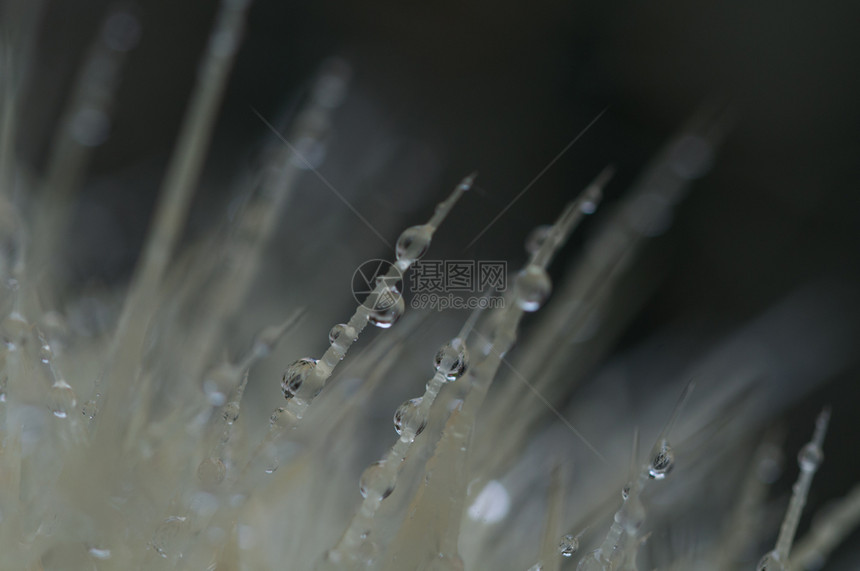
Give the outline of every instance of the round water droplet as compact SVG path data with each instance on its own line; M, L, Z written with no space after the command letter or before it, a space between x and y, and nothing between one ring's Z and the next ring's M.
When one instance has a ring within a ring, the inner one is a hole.
M823 460L823 453L820 447L814 443L808 443L802 448L798 454L798 462L801 469L808 472L817 470Z
M621 493L621 495L623 500L627 500L629 497L630 491L632 486L630 482L629 482L622 488Z
M426 252L430 245L432 238L431 228L426 225L419 225L408 228L402 232L397 241L396 246L396 257L398 261L407 262L411 264L421 258Z
M526 251L530 254L534 254L540 249L547 238L552 228L552 225L542 225L533 229L527 237L526 239L525 246Z
M378 461L367 467L360 478L359 487L361 495L365 498L376 496L381 501L388 497L393 491L395 487L394 478L396 474L387 471L383 462Z
M653 479L660 480L664 479L672 470L674 466L674 453L670 445L664 441L660 449L653 458L649 467L649 477Z
M240 406L238 402L234 401L229 401L224 407L222 411L222 416L224 420L227 424L232 424L236 422L240 414Z
M92 420L96 415L98 411L97 408L97 401L94 399L90 399L82 406L81 411L82 413L87 419Z
M436 370L444 374L447 381L453 381L459 378L467 370L469 362L468 353L464 343L458 339L442 346L434 358L434 365Z
M312 358L301 358L291 364L284 372L281 385L285 399L290 399L296 396L306 378L313 371L316 366L318 361Z
M787 571L787 568L781 560L779 556L775 551L771 551L760 560L756 568L756 571Z
M423 431L427 424L427 417L421 414L420 407L423 399L420 397L404 402L396 411L393 418L395 429L398 435L403 435L405 431L407 435L411 435L412 439Z
M572 535L568 534L568 535L563 536L559 544L559 551L562 556L567 557L571 557L578 550L579 546L579 539Z
M48 407L56 418L66 419L77 403L75 394L71 387L63 380L59 380L53 384L49 391L48 400Z
M53 355L50 346L47 344L43 344L40 348L40 358L41 362L45 364L49 364L51 359Z
M214 458L210 457L203 460L199 465L197 471L197 475L204 487L215 487L223 481L226 473L226 467L220 458Z
M540 308L549 296L552 289L552 285L551 280L546 271L537 266L529 265L518 273L514 285L514 290L515 300L518 306L525 311L532 312Z
M299 420L295 414L283 407L280 407L274 411L270 417L270 428L277 430L284 430L292 428L297 425Z
M329 333L329 340L332 345L338 344L342 345L344 340L348 340L353 342L357 339L355 329L349 325L341 323L333 326Z
M153 535L151 543L152 548L163 558L178 556L178 549L180 545L183 533L187 525L187 518L183 516L171 516L163 520L156 529Z
M383 329L388 328L395 324L405 311L405 302L403 297L397 289L393 287L387 287L382 290L370 307L369 322Z

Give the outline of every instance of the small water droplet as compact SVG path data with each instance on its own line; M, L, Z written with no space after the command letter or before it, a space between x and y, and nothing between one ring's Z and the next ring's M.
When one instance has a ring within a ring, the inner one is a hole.
M14 346L20 346L26 340L30 330L30 326L24 317L18 311L13 311L5 318L0 326L0 333L7 344Z
M151 545L161 557L166 558L170 556L180 555L177 552L181 540L181 536L187 525L187 517L183 516L169 516L156 528L152 538Z
M59 380L52 385L49 392L48 399L49 402L48 407L56 418L66 419L70 411L73 410L77 402L75 393L69 385L64 380Z
M356 341L357 338L356 333L354 328L346 324L341 323L332 327L329 333L329 340L332 345L336 344L342 346L344 340L348 340L352 342Z
M443 345L437 353L434 359L434 365L436 370L444 374L447 381L454 381L460 377L467 370L469 362L468 353L464 343L459 340Z
M360 493L365 498L372 494L376 495L379 500L383 500L389 496L393 492L395 485L391 474L385 469L385 465L382 461L378 461L367 467L361 476L359 484Z
M51 348L48 344L43 344L40 348L40 358L41 362L45 364L49 364L53 355Z
M394 287L386 287L378 294L371 294L373 301L369 306L365 301L365 305L370 308L370 313L368 318L369 322L376 326L384 329L389 328L396 323L405 311L405 301L399 291Z
M630 491L632 486L630 482L629 482L622 488L621 493L621 495L623 500L627 500L629 497Z
M81 411L84 416L90 420L92 420L96 415L98 411L97 408L97 401L94 399L90 399L83 405Z
M419 397L405 402L396 410L393 418L395 429L398 435L403 435L404 431L411 435L413 439L425 429L427 424L427 417L421 414L420 408L423 398Z
M224 420L227 424L232 424L236 422L240 414L240 404L236 401L229 401L224 407L222 411L222 416Z
M533 229L527 237L526 239L525 246L527 253L534 254L539 251L549 234L552 228L552 225L542 225Z
M546 271L539 267L533 265L529 265L519 272L515 280L514 287L515 300L518 306L525 311L532 312L540 308L549 296L552 289L552 285L551 280Z
M281 385L283 394L286 399L290 399L296 396L307 376L312 373L317 364L318 360L311 358L301 358L292 363L284 372Z
M226 473L226 467L220 458L214 458L210 457L203 460L199 465L197 471L197 475L204 487L215 487L223 481Z
M396 246L396 257L398 261L406 262L410 264L421 258L426 252L430 245L432 238L432 232L430 227L426 225L419 225L408 228L402 232L397 241Z
M297 425L299 420L297 416L292 412L283 407L279 407L271 415L269 420L271 429L284 430L292 428Z
M674 453L670 445L664 441L661 445L660 449L653 458L649 467L649 477L653 479L660 480L665 479L667 475L671 472L674 467Z
M567 557L571 557L578 550L579 546L579 539L572 535L568 534L568 535L563 536L559 544L559 551L562 556Z
M820 447L816 444L811 442L805 445L798 454L798 462L800 467L803 471L810 472L817 470L820 465L823 461L823 453Z

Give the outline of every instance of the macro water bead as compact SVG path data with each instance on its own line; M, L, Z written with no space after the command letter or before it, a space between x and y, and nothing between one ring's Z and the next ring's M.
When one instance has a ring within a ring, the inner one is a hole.
M517 274L514 285L515 302L523 311L532 312L540 308L549 296L552 289L552 283L550 278L545 270L535 265L529 265Z
M290 399L296 396L304 381L317 365L317 360L312 358L303 358L294 362L288 367L284 373L281 384L283 393L286 399Z
M432 238L432 231L430 227L426 225L419 225L408 228L402 232L397 241L396 246L396 260L411 263L416 261L422 257L429 248Z
M403 297L397 289L393 287L387 287L379 294L371 307L368 321L374 325L383 329L390 328L405 313L405 302Z
M395 429L398 435L402 435L404 431L409 430L413 436L417 436L426 428L427 422L427 418L421 414L420 407L423 399L420 397L405 401L396 411L393 418Z
M659 450L652 459L649 468L649 477L653 479L660 480L664 479L670 473L674 466L674 453L669 443L663 442Z
M568 535L563 536L559 544L559 551L562 556L567 557L571 557L578 550L579 546L579 539L572 535L568 534Z
M455 347L452 343L448 343L440 348L435 357L434 362L435 369L445 375L445 379L449 381L453 381L460 377L468 369L468 354L465 346L462 342L458 342L458 347Z

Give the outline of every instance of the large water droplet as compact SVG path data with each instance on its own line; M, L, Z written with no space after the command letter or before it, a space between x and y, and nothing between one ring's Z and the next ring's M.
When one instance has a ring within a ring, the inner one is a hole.
M370 307L369 322L383 329L388 328L395 324L405 311L405 302L403 297L397 289L393 287L386 287L382 291L376 298Z
M442 346L434 358L434 365L436 370L444 374L447 381L453 381L459 378L468 368L469 357L464 342L457 340L455 348L454 343L448 343Z
M515 300L518 306L525 311L532 312L540 308L550 294L552 289L552 285L551 280L545 270L537 266L529 265L518 273L514 285L514 290Z
M578 550L579 546L579 538L569 534L562 537L559 546L559 551L562 556L567 557L571 557Z
M48 406L51 411L57 418L66 419L77 403L76 396L71 387L64 380L59 380L53 384L49 391L48 400Z
M365 498L371 497L375 495L379 500L383 500L389 496L394 490L395 484L391 476L386 469L383 461L379 461L372 464L362 473L359 484L360 493Z
M670 445L664 441L656 455L652 458L649 468L649 477L653 479L660 480L664 479L671 472L674 467L674 453Z
M199 465L197 471L197 475L203 486L208 488L217 486L223 481L226 473L226 467L220 458L214 458L210 457L203 460Z
M291 364L284 372L281 385L285 399L290 399L296 396L307 376L312 373L317 364L318 360L311 358L301 358Z
M404 431L413 438L421 433L425 428L427 424L427 417L421 414L420 407L423 399L419 397L404 402L396 411L393 418L395 429L398 435L403 435Z
M430 227L426 225L419 225L408 228L402 232L397 241L396 246L396 257L398 261L406 262L411 264L421 258L426 252L430 245L432 238L432 232Z

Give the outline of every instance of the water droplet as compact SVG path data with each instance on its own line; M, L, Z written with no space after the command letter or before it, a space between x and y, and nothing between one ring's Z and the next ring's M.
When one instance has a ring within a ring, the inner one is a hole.
M552 289L552 285L551 280L545 270L537 266L529 265L518 273L514 285L514 289L515 299L518 306L525 311L532 312L540 308L550 294Z
M564 536L563 536L559 544L559 551L562 556L567 557L571 557L578 550L579 546L579 539L569 534Z
M756 568L756 571L787 571L787 568L780 559L779 555L775 551L771 551L760 560Z
M367 467L361 476L359 484L360 493L365 499L373 495L377 496L379 500L383 500L389 496L393 491L395 487L394 478L396 474L390 473L385 469L385 465L382 461L378 461Z
M311 358L301 358L292 363L284 372L281 385L285 399L290 399L296 396L307 376L312 373L317 364L318 360Z
M805 445L800 451L798 455L798 462L800 467L803 471L810 472L817 470L823 460L823 453L820 447L812 442Z
M381 293L376 296L370 307L369 322L383 329L391 327L402 316L405 311L405 302L403 297L397 289L393 287L388 287L383 289Z
M397 241L396 246L396 257L398 261L406 262L411 264L421 258L426 252L430 245L432 238L432 232L430 227L426 225L419 225L408 228L402 232Z
M653 458L649 467L649 477L653 479L660 480L664 479L672 470L674 466L674 453L670 445L664 441L661 445L660 449Z
M48 406L51 411L57 418L66 419L70 411L75 407L77 402L75 393L69 385L64 380L59 380L51 386L48 397L49 402Z
M552 225L542 225L533 229L527 237L526 239L525 246L527 253L534 254L540 249L548 236L552 228Z
M632 486L630 482L629 482L622 488L621 493L622 499L626 501L629 497L630 491Z
M92 420L96 415L98 411L97 405L97 401L94 399L90 399L83 405L81 411L84 416L90 420Z
M421 434L426 427L427 423L427 417L421 413L420 408L423 399L420 397L409 400L403 403L396 411L393 418L395 429L398 435L402 435L405 431L413 437Z
M352 342L356 341L357 338L356 333L354 328L346 324L341 323L332 327L329 333L329 340L332 345L337 344L343 346L343 340L348 340ZM340 339L341 343L337 343Z
M226 473L226 467L220 458L214 458L210 457L203 460L199 465L197 471L197 475L204 487L215 487L223 481Z
M108 560L111 556L111 552L109 549L97 547L90 547L88 550L89 554L95 558L102 560Z
M161 557L165 558L175 555L180 544L182 534L187 524L187 517L181 516L169 516L156 528L152 538L151 545Z
M41 362L45 364L49 364L53 355L51 348L48 344L43 344L40 348L40 358Z
M465 345L461 340L456 340L442 346L434 358L434 365L436 370L444 374L447 381L453 381L459 378L468 369L469 357Z
M14 311L5 318L0 326L0 334L7 343L14 346L19 346L25 341L30 331L30 326L22 315L18 311Z
M295 427L298 424L299 418L292 412L283 407L279 407L271 415L269 420L271 429L284 430Z
M227 424L232 424L236 422L240 414L240 406L238 402L234 401L229 401L224 407L222 411L222 416Z
M255 337L253 345L253 350L259 357L264 357L270 354L279 340L282 333L282 328L278 326L268 326L261 330Z

